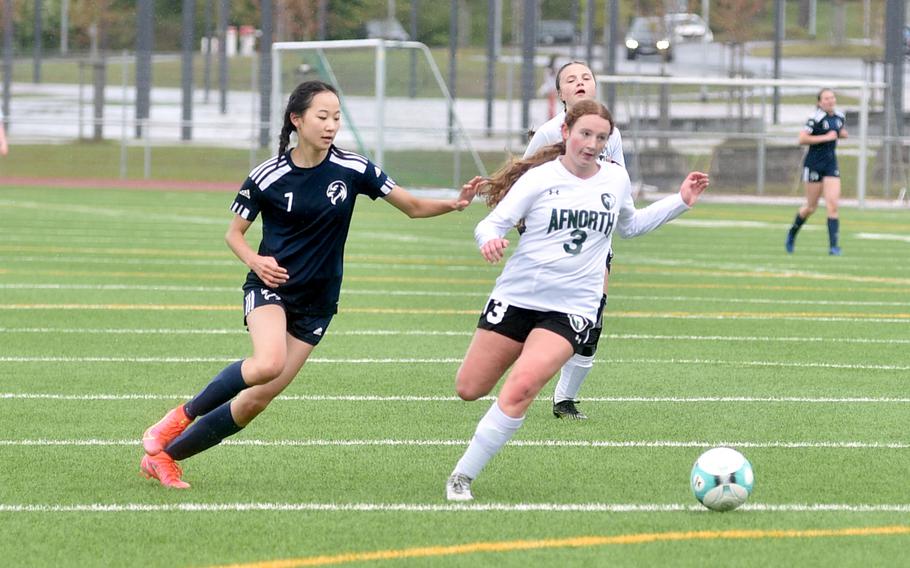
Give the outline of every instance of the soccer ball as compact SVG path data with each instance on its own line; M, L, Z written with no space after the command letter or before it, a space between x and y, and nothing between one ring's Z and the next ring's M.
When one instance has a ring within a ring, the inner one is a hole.
M717 447L704 452L696 461L692 469L690 478L692 491L699 502L709 509L716 511L728 511L738 508L747 500L753 489L754 479L753 469L749 461L737 450L727 447Z

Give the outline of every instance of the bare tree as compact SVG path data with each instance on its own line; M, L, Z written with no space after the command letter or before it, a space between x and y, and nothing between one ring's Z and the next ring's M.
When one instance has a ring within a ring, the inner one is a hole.
M281 29L281 39L294 41L311 40L317 37L318 25L318 0L280 0L277 11L280 15Z

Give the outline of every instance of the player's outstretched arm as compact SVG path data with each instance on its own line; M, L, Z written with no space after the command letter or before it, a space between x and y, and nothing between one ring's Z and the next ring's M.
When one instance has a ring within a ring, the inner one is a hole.
M709 176L704 173L695 171L689 173L680 186L680 195L682 199L687 206L692 207L698 200L702 193L706 190L709 185Z
M462 186L458 197L454 199L430 199L417 197L400 186L395 186L385 198L388 202L411 218L423 218L432 217L455 211L462 211L470 204L476 193L476 186L478 182L473 181L482 178L478 177Z

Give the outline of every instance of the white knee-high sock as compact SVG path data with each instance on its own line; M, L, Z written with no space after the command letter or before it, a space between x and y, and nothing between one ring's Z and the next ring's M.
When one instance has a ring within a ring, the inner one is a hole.
M585 379L591 370L593 365L594 357L575 354L566 363L561 370L560 378L555 389L554 398L554 404L566 400L575 400Z
M514 418L505 415L499 407L498 402L494 401L491 407L478 424L474 435L466 451L455 467L453 473L462 473L473 479L477 477L486 464L491 460L520 427L524 421L524 417Z

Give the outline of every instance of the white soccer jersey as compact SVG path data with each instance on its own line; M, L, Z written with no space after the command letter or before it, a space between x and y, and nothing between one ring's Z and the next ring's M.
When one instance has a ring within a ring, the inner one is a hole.
M562 126L565 121L566 112L562 111L541 126L535 133L528 145L523 158L529 157L545 146L562 142ZM599 158L600 162L605 162L607 158L625 167L620 130L614 125L613 131L609 137L605 147Z
M475 228L475 239L479 247L493 238L501 238L521 219L525 220L526 230L521 236L517 249L507 262L490 296L507 304L529 309L577 314L595 321L601 298L607 253L610 249L614 228L626 239L651 231L689 209L678 194L662 199L641 210L636 210L631 195L631 184L626 170L614 164L603 164L592 178L581 179L569 172L558 158L531 169L518 179L503 199Z

